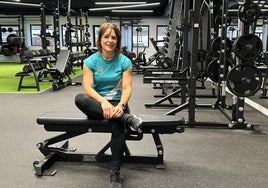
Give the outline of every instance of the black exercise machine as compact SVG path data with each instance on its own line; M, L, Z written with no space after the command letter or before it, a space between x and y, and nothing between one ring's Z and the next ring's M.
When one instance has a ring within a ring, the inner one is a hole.
M111 131L107 120L95 120L89 119L81 112L48 112L37 118L37 122L39 125L43 125L45 130L48 131L65 132L58 135L40 142L36 145L45 158L41 161L34 161L33 166L34 164L35 175L40 176L44 175L44 172L50 168L56 161L71 162L83 162L87 163L96 162L111 162L111 155L105 153L110 147L110 141L96 154L78 153L77 154L76 149L68 149L69 144L68 139L87 133L110 133ZM138 117L142 118L142 127L140 132L135 132L128 128L127 129L127 140L134 140L138 141L142 140L144 134L152 134L157 152L157 156L132 156L126 144L123 158L123 162L130 163L154 164L159 168L164 168L164 149L159 134L164 134L183 133L185 120L182 116L166 115L147 115L143 114ZM63 145L59 147L51 146L62 141L65 141ZM47 175L53 175L57 172L55 171Z
M71 73L73 73L72 69L72 65L70 61L70 50L65 49L61 49L57 58L57 60L54 68L50 68L49 71L49 72L53 79L52 87L53 91L56 91L64 88L71 85L81 85L81 83L79 82L73 82L70 76Z
M70 75L71 71L71 66L69 62L70 50L60 50L60 52L57 58L57 60L54 68L50 68L49 71L53 79L52 87L53 91L59 90L68 86L72 84L72 80L69 75Z

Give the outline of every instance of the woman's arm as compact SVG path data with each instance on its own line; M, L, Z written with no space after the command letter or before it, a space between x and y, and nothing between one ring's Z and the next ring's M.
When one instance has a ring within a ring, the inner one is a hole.
M123 72L122 77L122 95L120 100L120 104L124 104L125 105L129 100L131 96L132 90L132 67Z
M114 106L106 99L97 93L95 89L93 88L94 82L93 73L88 67L84 65L83 68L84 72L83 77L83 87L85 94L92 98L101 103L101 106L103 110L103 116L106 120L107 119L111 118L111 116Z
M107 101L105 98L98 94L94 88L93 89L94 82L93 73L88 67L84 65L83 68L84 71L82 72L84 73L83 76L83 87L85 94L86 94L97 101L99 101L101 103Z
M124 107L123 105L127 104L131 96L132 90L132 67L122 73L122 93L120 101L117 106L115 106L112 110L111 115L110 113L110 118L117 118L121 117L124 113Z

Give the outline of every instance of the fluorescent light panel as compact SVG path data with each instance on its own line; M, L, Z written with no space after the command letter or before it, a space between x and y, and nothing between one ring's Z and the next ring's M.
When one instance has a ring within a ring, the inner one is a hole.
M7 4L12 5L27 6L40 7L40 4L23 3L15 2L0 1L0 4Z
M146 2L95 2L95 5L131 5L142 4L146 4Z
M151 13L154 11L152 10L113 10L110 12L119 13Z
M89 11L97 11L108 10L123 9L133 8L142 7L149 7L158 6L161 4L159 3L149 3L147 4L140 4L136 5L120 6L109 7L97 8L90 8Z

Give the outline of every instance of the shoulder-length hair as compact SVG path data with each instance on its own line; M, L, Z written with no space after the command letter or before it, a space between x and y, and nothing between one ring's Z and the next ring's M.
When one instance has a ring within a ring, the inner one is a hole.
M107 23L103 23L100 27L98 33L98 35L96 43L97 47L100 52L102 52L101 41L101 39L106 30L109 29L114 30L117 38L117 43L115 51L116 54L118 54L122 52L121 41L121 33L117 26L118 25L114 25L116 24L105 22Z

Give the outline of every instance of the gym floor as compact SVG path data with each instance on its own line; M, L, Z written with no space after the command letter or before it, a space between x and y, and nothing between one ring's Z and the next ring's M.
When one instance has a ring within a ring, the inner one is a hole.
M164 158L166 165L166 169L157 169L152 166L133 164L123 164L122 168L123 184L125 188L175 188L179 187L186 188L200 187L209 188L253 188L266 188L268 184L268 134L254 134L249 130L234 130L226 128L221 129L211 128L186 128L183 134L160 135L164 148ZM34 176L33 161L37 159L44 159L36 146L37 143L58 133L45 131L41 125L37 125L36 118L47 111L78 111L73 102L75 95L83 90L81 86L71 86L56 92L50 90L37 94L1 94L1 130L0 134L1 142L0 148L1 152L0 163L1 170L0 177L0 187L11 188L72 188L76 187L81 188L102 188L109 187L109 164L68 163L60 162L52 166L51 170L57 170L56 176ZM141 75L134 75L133 94L130 103L132 114L163 114L171 109L145 109L144 104L156 101L153 95L162 93L158 90L154 90L150 84L143 84ZM110 134L90 133L70 140L70 147L77 147L77 151L92 153L98 152L110 139ZM139 142L129 142L128 145L132 154L139 155L153 155L157 153L151 135L145 135L143 140ZM245 118L248 122L259 124L263 131L268 132L268 117L246 104L245 109ZM199 121L218 122L227 122L226 118L219 111L210 109L197 109L196 117ZM176 114L188 118L187 109ZM76 81L81 81L81 77L77 77ZM207 99L212 103L216 99Z

